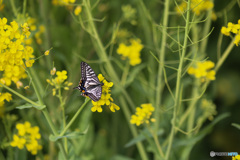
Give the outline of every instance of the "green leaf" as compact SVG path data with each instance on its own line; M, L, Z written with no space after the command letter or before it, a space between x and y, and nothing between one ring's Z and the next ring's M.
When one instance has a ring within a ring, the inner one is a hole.
M86 134L88 130L89 126L82 132L78 131L75 131L68 134L62 136L56 135L58 136L51 135L49 136L49 140L54 141L56 141L62 138L79 138L81 136Z
M124 147L129 147L136 144L137 143L142 141L148 138L149 137L153 137L152 136L148 130L144 130L141 135L140 133L139 136L138 136L135 138L134 138L127 143ZM164 133L163 129L160 129L157 133L158 136L163 134ZM148 137L146 137L147 135Z
M28 103L25 104L17 107L15 108L20 109L32 108L32 107L37 109L40 110L44 109L46 106L45 105L39 106L38 106Z
M235 127L240 130L240 124L232 123L231 125Z

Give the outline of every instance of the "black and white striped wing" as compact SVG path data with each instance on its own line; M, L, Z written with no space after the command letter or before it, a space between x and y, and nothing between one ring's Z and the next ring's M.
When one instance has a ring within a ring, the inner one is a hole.
M101 85L96 85L98 86L93 86L91 87L87 90L87 94L89 97L90 98L94 101L96 102L96 101L100 100L102 92L102 90Z
M87 63L83 62L81 62L81 70L82 80L86 81L85 82L84 86L86 93L86 95L90 97L93 101L97 101L101 98L102 90L101 85L102 87L102 85L99 80L97 76L93 70Z
M87 88L89 86L101 84L99 81L97 76L91 67L86 63L85 62L81 62L82 79L86 81L85 87Z

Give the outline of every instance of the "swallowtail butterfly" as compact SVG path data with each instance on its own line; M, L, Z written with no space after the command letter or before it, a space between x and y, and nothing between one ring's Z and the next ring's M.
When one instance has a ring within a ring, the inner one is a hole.
M81 95L86 97L87 96L92 99L92 100L96 102L97 101L101 98L102 91L102 87L100 87L104 84L100 83L100 82L98 78L91 67L86 63L85 62L81 62L81 78L78 86L73 89L78 89L82 92Z

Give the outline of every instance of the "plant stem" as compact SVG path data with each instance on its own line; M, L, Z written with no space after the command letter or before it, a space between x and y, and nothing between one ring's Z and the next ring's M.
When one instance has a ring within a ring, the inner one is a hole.
M12 89L1 83L0 82L0 86L4 87L6 89L19 97L28 102L35 106L41 106L41 104L39 104L31 100L17 92Z
M222 65L223 63L226 59L230 53L233 48L235 44L234 42L236 37L234 38L233 39L230 44L224 52L219 60L216 65L215 69L216 73Z
M162 33L161 48L159 52L159 59L160 63L158 65L157 85L156 90L156 96L155 109L156 107L155 116L156 120L155 125L155 132L157 132L159 126L160 116L159 117L161 102L162 94L164 81L163 77L163 73L165 60L165 52L167 37L167 31L169 11L169 0L165 0L164 11L163 16L164 14L163 21L163 28Z
M127 105L123 97L121 97L123 96L119 97L119 100L121 104L122 108L123 111L125 116L128 121L128 122L129 127L134 138L136 138L138 135L137 131L134 125L130 124L129 120L128 119L130 118L128 117L131 117L129 110L125 109L127 108ZM138 142L136 144L139 151L139 153L141 157L142 160L148 160L148 158L144 149L144 145L143 147L142 143Z
M63 127L65 128L66 127L66 123L65 112L64 103L62 99L61 88L62 87L59 87L58 92L58 97L60 102L60 106L62 110L62 115ZM68 152L67 137L64 137L63 139L64 147L67 154Z
M156 133L157 132L155 132L151 129L149 125L147 125L148 128L153 137L155 143L157 147L159 153L162 158L164 158L164 154L162 150L161 146L159 142L158 137Z
M14 1L15 0L10 0L11 6L15 17L17 17L17 13L18 15L17 11Z
M177 113L176 112L178 107L180 106L181 102L180 98L179 98L181 94L180 95L181 90L180 89L181 85L182 71L183 67L184 59L186 52L187 45L188 39L189 28L190 14L191 9L190 11L191 0L188 0L187 10L186 25L185 30L184 41L183 45L182 52L180 59L177 76L176 88L175 99L176 100L175 103L173 111L173 117L171 121L172 125L171 130L169 142L166 154L165 160L167 160L169 159L173 141L175 132L175 126Z
M81 106L73 117L63 130L59 135L60 137L64 135L69 128L78 116L82 110L90 100L90 98L86 99L88 100L85 100L84 104Z

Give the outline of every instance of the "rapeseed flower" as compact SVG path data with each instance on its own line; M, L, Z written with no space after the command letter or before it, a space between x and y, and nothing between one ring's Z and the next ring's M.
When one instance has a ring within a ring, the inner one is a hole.
M76 0L52 0L52 4L55 5L57 5L62 6L71 4L75 3Z
M120 43L118 48L117 51L118 54L122 55L123 59L127 58L125 57L129 58L130 62L130 65L134 66L141 63L140 53L143 48L143 44L142 46L141 41L140 39L130 39L130 45L127 45L123 43Z
M82 9L82 7L80 5L76 7L74 11L74 14L77 16L81 13Z
M152 114L152 112L156 109L151 105L153 104L142 104L140 109L140 107L138 107L136 108L136 112L133 116L132 114L130 122L132 124L136 124L138 126L145 123L148 124L149 124L149 119L151 122L155 122L155 119L154 118L150 119L150 118Z
M235 155L237 156L232 157L232 160L240 160L240 155Z
M24 69L26 64L27 67L31 67L34 62L33 57L34 59L33 51L34 51L32 47L26 44L25 45L25 41L30 34L29 27L27 23L20 25L15 21L10 22L10 26L7 22L7 18L0 18L0 72L3 72L2 77L0 77L0 81L5 84L5 85L10 86L12 82L20 84L19 81L27 77L27 75ZM25 61L25 66L24 64Z
M7 93L1 93L0 91L0 117L3 117L4 116L5 106L4 108L5 101L10 102L12 99L12 95L10 93L6 92Z
M13 147L18 147L19 149L23 149L24 147L25 146L28 151L31 152L32 155L36 155L38 151L42 149L42 147L39 143L40 139L41 139L41 135L39 132L39 127L35 126L36 127L31 127L31 125L27 120L26 122L22 124L23 123L18 123L16 126L18 133L13 135L13 141L9 144Z
M221 33L227 36L229 36L232 34L230 33L235 34L236 34L236 36L234 42L236 45L237 46L239 45L240 41L240 18L238 21L238 24L234 24L231 22L229 22L227 27L222 27L221 29Z
M197 78L200 78L202 82L206 81L207 80L215 80L215 76L216 72L213 70L211 69L216 65L211 61L206 61L204 62L197 62L196 67L190 67L188 70L188 74L193 75Z
M51 69L51 75L55 75L55 72L57 76L56 77L51 79L52 80L48 79L46 80L50 85L56 87L52 89L53 95L54 96L55 96L58 90L62 88L65 90L69 90L69 85L70 87L73 83L66 81L64 80L67 80L68 76L67 75L67 71L65 70L60 71L56 71L56 70L55 66L52 71Z
M104 78L102 74L99 74L98 77L99 81L103 83L102 89L102 93L101 98L100 100L95 102L96 101L92 101L93 107L91 109L92 112L102 112L102 107L103 105L107 105L113 113L114 112L116 111L114 110L119 110L120 108L120 107L113 103L113 98L112 98L110 93L111 91L111 87L113 86L113 82L107 82L105 78Z
M214 7L214 3L212 1L208 0L193 0L191 1L191 5L190 7L193 13L195 13L198 17L201 13L201 12L209 10L213 8ZM187 10L187 2L183 1L181 4L176 7L175 6L175 10L176 10L178 14L181 14Z

